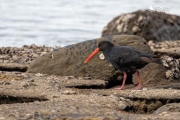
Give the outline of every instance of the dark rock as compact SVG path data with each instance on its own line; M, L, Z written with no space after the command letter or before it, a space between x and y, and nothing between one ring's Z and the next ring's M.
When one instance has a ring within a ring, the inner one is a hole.
M122 34L137 35L142 37L149 41L150 40L158 41L171 40L176 40L180 39L180 17L175 15L172 15L161 12L152 12L148 10L140 10L135 12L121 15L115 18L110 22L108 24L104 29L102 33L102 36L106 36L113 35Z
M105 60L103 60L99 59L99 54L92 59L94 60L92 60L86 64L84 64L84 61L90 54L92 52L96 49L98 42L102 40L107 40L111 41L117 45L124 45L133 46L146 52L150 54L152 52L147 44L146 40L140 37L132 35L116 35L112 36L104 37L97 39L91 40L79 43L62 48L57 51L52 52L48 53L43 56L41 56L32 62L32 63L29 67L28 72L37 73L49 74L65 76L70 76L81 77L85 76L97 79L110 80L121 80L122 78L122 74L118 72L115 72L114 68ZM51 56L53 53L53 59Z
M168 81L166 80L165 82L165 73L166 69L163 65L159 64L161 65L155 63L151 63L145 66L145 67L140 70L142 80L144 81L143 83L144 85L149 84L153 85L151 86L158 85L162 84ZM138 84L138 78L136 72L133 76L133 82L134 84Z

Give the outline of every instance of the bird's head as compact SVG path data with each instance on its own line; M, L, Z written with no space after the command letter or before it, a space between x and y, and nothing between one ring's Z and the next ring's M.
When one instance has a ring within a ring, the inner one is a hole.
M108 41L100 41L98 45L98 47L100 51L104 51L108 49L110 47L114 46L114 44Z
M84 63L86 63L91 59L100 51L104 51L108 49L109 49L109 48L114 46L114 44L108 41L100 41L98 45L98 48L86 59Z

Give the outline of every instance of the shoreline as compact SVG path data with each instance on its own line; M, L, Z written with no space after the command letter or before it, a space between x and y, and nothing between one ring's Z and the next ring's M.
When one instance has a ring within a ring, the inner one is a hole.
M0 47L0 63L4 62L5 63L16 63L25 64L29 64L35 59L39 56L41 56L49 52L55 51L61 48L65 48L63 47L48 47L44 45L42 46L38 46L34 44L30 45L24 45L21 47ZM167 56L165 55L178 59L180 59L180 40L175 40L177 41L169 41L157 42L149 41L148 44L155 55L159 57L163 56Z

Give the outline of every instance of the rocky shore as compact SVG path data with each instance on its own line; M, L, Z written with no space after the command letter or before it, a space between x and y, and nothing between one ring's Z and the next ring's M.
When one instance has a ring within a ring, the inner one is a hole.
M48 52L52 51L57 48L48 47L42 46L37 46L34 44L33 44L29 46L27 45L25 45L20 48L16 47L1 47L0 50L0 62L7 63L17 63L26 64L30 64L32 60L33 60L39 56L43 56L42 55L47 53Z
M178 120L180 115L180 40L169 40L163 41L164 33L159 40L147 41L139 36L129 35L117 35L105 37L68 46L63 48L59 47L55 48L51 47L31 45L25 45L20 48L14 47L0 47L0 119L3 120L122 120ZM114 90L114 88L121 85L122 73L115 70L112 67L106 60L100 59L98 55L93 61L86 65L82 63L88 55L90 53L97 47L97 43L101 40L108 40L113 42L117 45L127 45L137 47L142 50L162 58L163 63L162 65L150 64L140 70L142 75L144 88L141 90L131 90L137 83L137 78L132 75L128 78L125 90ZM176 21L177 16L175 16L171 18ZM175 24L169 24L174 28ZM165 21L168 23L172 21ZM143 15L140 10L141 15Z
M3 67L1 65L0 80L0 104L1 102L0 109L0 119L28 119L26 120L35 119L43 119L66 120L80 119L81 120L102 120L137 119L137 120L144 119L171 119L176 120L180 114L180 109L179 105L180 99L180 87L179 78L177 79L172 78L162 85L156 85L154 84L146 85L143 90L133 91L131 90L132 84L126 86L126 90L122 91L113 90L113 88L106 89L107 82L103 80L97 79L93 79L89 77L60 76L43 74L37 73L36 74L19 71L20 69L19 65L15 71L2 70ZM5 67L9 64L13 64L24 65L28 67L32 60L42 55L47 52L53 51L56 48L52 48L43 46L37 46L34 45L30 46L24 46L21 48L12 48L6 47L0 48L1 53L0 58ZM169 42L163 42L155 44L152 42L148 42L153 51L158 49L169 48L174 45L178 48L180 43L177 41L170 41L171 45ZM159 54L164 55L164 53L158 52L156 53ZM8 68L13 68L14 66Z

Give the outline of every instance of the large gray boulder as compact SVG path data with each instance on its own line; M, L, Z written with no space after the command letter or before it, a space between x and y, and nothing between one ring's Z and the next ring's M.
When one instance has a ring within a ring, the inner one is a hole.
M112 42L116 45L126 45L135 47L146 52L150 54L152 54L152 52L150 48L147 44L146 40L140 37L133 35L116 35L112 36L104 37L100 38L86 41L72 45L67 46L53 52L48 53L43 56L41 56L33 61L30 65L27 72L38 73L48 74L52 75L69 76L81 77L86 76L96 79L108 80L122 80L122 75L120 72L115 70L106 60L102 60L99 58L99 54L94 57L91 61L86 64L84 64L84 60L95 50L99 41L104 40L108 40ZM152 66L155 70L158 65L152 65ZM152 76L151 75L148 71L148 73L149 74L144 77L148 78L148 75ZM149 72L152 69L148 68ZM129 79L132 79L131 75Z
M102 31L102 36L105 36L122 34L137 35L142 37L149 41L150 40L158 41L171 40L176 40L180 39L180 16L173 15L160 12L152 12L148 10L141 10L131 13L123 14L119 16L116 17L105 26L103 32Z

